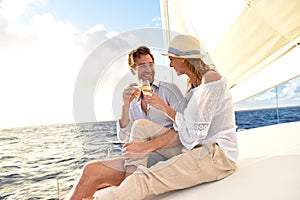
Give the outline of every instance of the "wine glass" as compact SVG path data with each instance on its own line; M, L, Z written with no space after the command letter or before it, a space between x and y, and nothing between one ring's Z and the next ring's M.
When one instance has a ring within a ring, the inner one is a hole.
M135 98L135 103L137 104L140 102L138 101L141 93L142 91L143 95L147 95L152 96L152 94L146 90L151 90L151 86L150 85L149 80L144 80L140 79L139 82L138 86L137 86L135 91L133 92L138 93L136 97Z
M139 104L139 99L141 92L141 85L142 87L141 82L138 86L134 86L135 90L134 92L136 96L134 99L134 101L136 105Z
M150 85L149 80L142 80L141 90L145 96L146 95L152 96L153 95L149 92L145 90L151 90L151 86Z
M141 91L143 92L143 96L144 95L152 96L153 95L149 92L151 90L151 86L150 85L149 80L143 80L142 82ZM147 104L147 110L149 110L150 106L151 105ZM147 91L148 89L149 91Z

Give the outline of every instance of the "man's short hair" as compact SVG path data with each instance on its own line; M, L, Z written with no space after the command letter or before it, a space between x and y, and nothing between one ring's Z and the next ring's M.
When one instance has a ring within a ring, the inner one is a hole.
M138 48L131 51L128 56L128 66L129 64L130 68L134 68L135 66L135 59L140 57L142 55L150 55L150 56L152 59L154 63L154 57L151 53L151 51L148 47L144 46L141 46L139 47Z

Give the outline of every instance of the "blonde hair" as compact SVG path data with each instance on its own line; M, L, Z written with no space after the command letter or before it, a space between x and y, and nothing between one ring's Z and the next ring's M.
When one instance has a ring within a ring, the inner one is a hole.
M211 70L215 70L211 68L210 65L206 64L202 59L198 58L186 58L185 61L189 70L197 76L195 77L201 81L202 80L202 76L208 71ZM192 89L193 87L190 79L188 79L188 90Z

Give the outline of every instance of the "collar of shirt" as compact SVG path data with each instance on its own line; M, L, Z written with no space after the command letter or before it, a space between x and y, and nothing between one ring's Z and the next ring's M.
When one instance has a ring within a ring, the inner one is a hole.
M158 80L154 80L152 84L151 85L151 86L155 86L155 87L159 88L159 86L160 82Z

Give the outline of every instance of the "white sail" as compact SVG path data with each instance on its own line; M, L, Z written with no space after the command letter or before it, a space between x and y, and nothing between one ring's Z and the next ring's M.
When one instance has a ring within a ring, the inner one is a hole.
M161 0L161 13L163 28L171 31L164 33L166 49L175 32L194 35L202 41L210 54L217 68L229 81L234 102L238 102L242 100L300 75L300 0L232 0L228 1L212 0ZM296 200L300 199L300 193L298 188L300 181L300 136L299 132L300 122L294 122L256 128L239 132L238 137L240 153L237 171L229 177L222 180L207 184L199 185L183 190L175 191L160 195L150 199L244 199L291 199Z
M300 39L300 0L264 0L250 1L236 0L229 1L207 0L161 0L161 9L163 28L180 33L186 33L197 36L204 43L216 65L218 70L228 78L234 101L236 102L263 91L290 79L300 75L299 47ZM166 46L172 37L172 35L165 35ZM261 79L261 75L252 77L257 72L269 74L263 74L264 79ZM238 85L245 86L251 85L251 90ZM268 69L261 71L262 69L268 67Z

